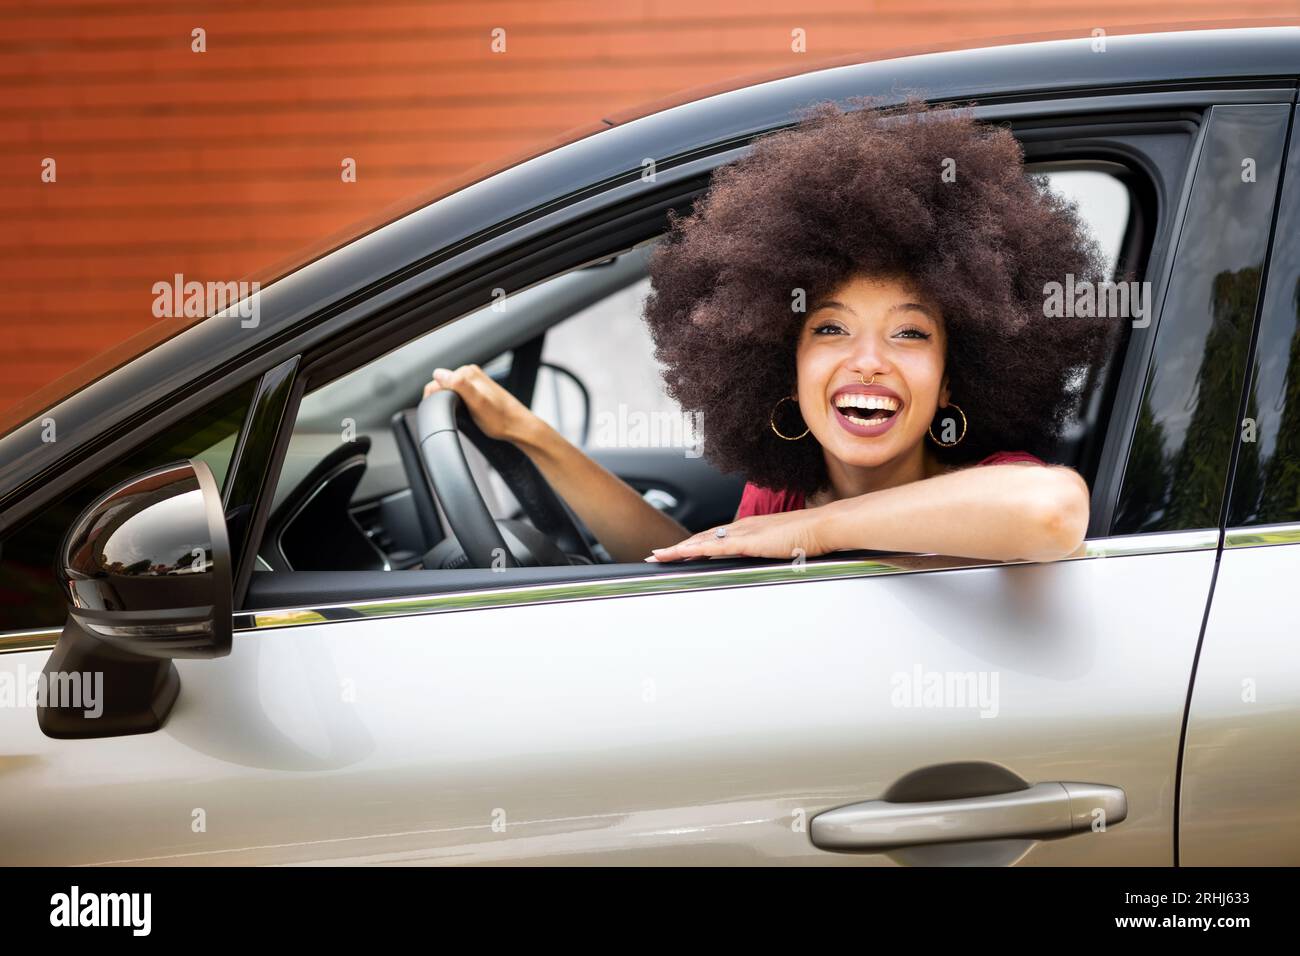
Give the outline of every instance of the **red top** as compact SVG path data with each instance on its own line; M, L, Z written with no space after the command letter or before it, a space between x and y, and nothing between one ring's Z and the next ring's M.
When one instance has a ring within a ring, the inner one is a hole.
M747 483L744 488L738 510L733 520L753 515L761 515L800 510L805 507L804 495L800 492L787 490L775 491ZM977 466L1012 463L1023 461L1044 465L1045 463L1031 454L1022 451L996 452L979 462Z

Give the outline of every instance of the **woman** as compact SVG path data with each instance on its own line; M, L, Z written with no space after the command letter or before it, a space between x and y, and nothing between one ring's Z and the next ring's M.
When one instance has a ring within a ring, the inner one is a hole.
M1045 284L1101 280L1100 257L1072 205L1024 174L1022 149L1008 131L976 123L967 111L936 111L915 100L887 109L863 99L851 113L819 103L799 125L759 139L747 157L716 172L708 194L686 218L669 213L670 229L650 260L652 290L644 309L670 396L699 416L706 454L722 471L743 473L748 480L734 522L693 536L568 442L474 366L437 371L425 391L455 389L486 433L519 444L616 560L670 561L709 556L809 557L847 548L930 553L996 560L1051 561L1078 550L1089 525L1089 489L1076 471L1042 461L1082 397L1069 383L1110 349L1117 329L1103 320L1045 318Z

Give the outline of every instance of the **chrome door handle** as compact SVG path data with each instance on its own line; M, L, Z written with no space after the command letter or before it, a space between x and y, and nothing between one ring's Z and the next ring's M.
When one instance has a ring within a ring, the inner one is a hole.
M809 834L814 845L825 849L878 850L920 845L994 839L1054 836L1090 830L1098 809L1106 826L1123 821L1127 814L1126 794L1119 788L1096 784L1065 782L1038 783L1023 790L985 796L948 800L899 803L876 799L827 811L812 818Z

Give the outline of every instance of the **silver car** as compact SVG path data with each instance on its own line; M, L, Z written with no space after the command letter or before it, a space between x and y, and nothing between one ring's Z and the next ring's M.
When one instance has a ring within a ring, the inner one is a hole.
M1289 593L1300 571L1300 146L1293 132L1300 28L1079 39L865 62L750 85L649 113L607 120L560 147L472 182L290 272L203 320L172 325L135 356L26 407L0 438L0 864L519 863L1201 865L1300 863L1300 640ZM640 316L649 249L717 171L814 101L918 88L935 101L976 100L978 117L1007 125L1023 143L1028 169L1075 199L1118 276L1145 284L1151 305L1106 367L1080 373L1083 401L1053 460L1078 468L1093 490L1085 553L1046 565L851 551L796 561L733 559L658 565L615 563L515 448L482 436L449 392L420 401L431 369L477 362L597 459L693 532L732 519L743 483L701 455L688 417L664 395Z

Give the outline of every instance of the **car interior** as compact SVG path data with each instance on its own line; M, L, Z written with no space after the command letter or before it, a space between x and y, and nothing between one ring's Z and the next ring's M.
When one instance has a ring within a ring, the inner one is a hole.
M647 245L512 296L506 309L484 308L422 337L305 396L292 436L260 555L267 568L282 570L390 570L466 567L426 463L419 456L417 411L421 393L434 368L476 363L565 435L689 528L702 528L731 519L744 481L717 473L670 428L647 429L641 448L591 445L596 422L612 427L619 409L657 407L659 424L684 417L659 387L648 334L639 320L640 303L648 289ZM466 464L493 518L513 534L531 540L538 507L561 523L569 509L556 507L547 490L532 495L527 488L540 482L521 452L481 435L463 411L459 421ZM566 545L587 564L610 559L585 528ZM584 345L601 341L608 352L591 356Z
M655 238L611 258L552 278L424 334L304 395L280 475L246 603L251 608L318 602L338 580L327 572L354 571L368 596L403 593L398 571L442 572L467 585L488 576L464 577L470 569L499 570L504 546L506 566L521 569L510 581L551 580L528 569L568 568L581 577L600 577L612 559L517 447L485 436L449 391L438 404L420 400L434 368L476 363L560 432L693 533L730 521L735 514L745 479L714 470L693 440L689 418L664 392L640 309L649 289L647 265ZM1031 164L1027 168L1076 201L1117 278L1135 269L1150 237L1129 171L1114 162L1080 161ZM1080 369L1073 386L1089 391L1053 460L1076 467L1091 484L1110 407L1116 357L1102 369ZM752 564L754 559L727 559L674 566ZM293 572L293 587L284 578L270 587L278 572Z

